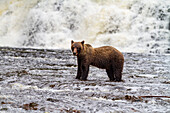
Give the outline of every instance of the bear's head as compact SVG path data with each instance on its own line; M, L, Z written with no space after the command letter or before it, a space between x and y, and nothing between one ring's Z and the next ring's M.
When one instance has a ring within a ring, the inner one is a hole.
M72 39L71 44L71 49L73 53L73 55L78 56L84 48L84 41L80 42L74 42Z

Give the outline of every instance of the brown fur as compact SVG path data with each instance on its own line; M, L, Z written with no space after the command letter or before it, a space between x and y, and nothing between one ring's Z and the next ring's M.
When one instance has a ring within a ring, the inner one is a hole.
M76 79L79 79L86 80L88 75L90 65L95 66L102 69L106 69L106 71L111 82L112 81L121 81L123 68L124 60L123 54L116 49L110 46L105 46L97 48L93 48L90 44L84 44L84 41L80 42L76 42L72 41L71 43L71 47L73 54L77 56L78 65L78 69Z

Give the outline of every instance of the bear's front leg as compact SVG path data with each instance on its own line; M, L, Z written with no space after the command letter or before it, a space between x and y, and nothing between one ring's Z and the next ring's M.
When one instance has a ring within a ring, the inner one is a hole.
M83 65L82 68L83 73L81 79L82 80L87 80L89 69L89 65Z
M81 60L79 59L77 59L78 65L77 74L76 79L80 79L80 78L82 75L82 71Z

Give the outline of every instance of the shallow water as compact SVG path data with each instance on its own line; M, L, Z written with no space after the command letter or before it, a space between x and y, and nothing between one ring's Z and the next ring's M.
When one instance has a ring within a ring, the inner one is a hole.
M146 98L140 96L170 96L170 55L155 55L131 53L123 53L125 58L125 64L123 74L123 82L109 82L105 70L100 69L93 67L90 68L89 76L87 81L82 81L75 79L77 68L77 64L76 59L69 50L60 50L62 49L54 50L39 49L17 48L13 48L1 47L0 50L0 112L5 113L24 113L61 112L73 112L80 113L90 112L94 113L113 112L124 112L122 113L131 112L170 112L170 98L164 97L150 97Z

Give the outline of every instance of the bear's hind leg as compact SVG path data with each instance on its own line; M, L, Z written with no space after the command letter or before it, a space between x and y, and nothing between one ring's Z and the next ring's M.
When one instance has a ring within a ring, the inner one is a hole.
M113 70L111 69L106 69L107 74L110 80L111 81L115 81L115 78L113 74Z
M114 81L119 82L121 81L122 77L122 69L120 65L115 65L115 63L112 64L112 68L114 79Z
M122 77L122 73L120 69L119 69L115 71L115 81L119 82L120 80L121 82Z

